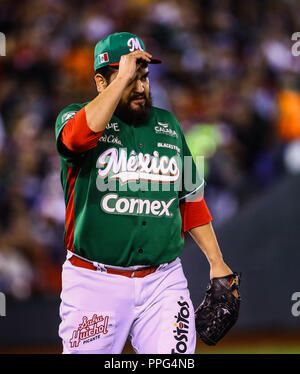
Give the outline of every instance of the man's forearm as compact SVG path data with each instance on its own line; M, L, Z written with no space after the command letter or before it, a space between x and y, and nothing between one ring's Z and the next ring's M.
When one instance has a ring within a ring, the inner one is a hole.
M189 231L190 234L194 240L201 249L205 255L210 265L210 278L222 276L232 273L231 269L225 264L224 260L211 223L209 223L194 228Z
M116 78L100 93L88 104L85 107L86 114L87 124L92 131L96 132L103 131L110 120L119 102L123 92L127 85L127 81L122 78Z
M223 260L222 254L219 247L213 228L211 222L194 228L189 231L190 234L194 240L202 250L206 257L209 263L212 264Z

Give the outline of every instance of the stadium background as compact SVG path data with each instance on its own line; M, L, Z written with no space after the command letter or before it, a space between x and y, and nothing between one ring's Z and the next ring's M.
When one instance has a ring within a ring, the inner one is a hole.
M225 259L235 270L242 271L242 303L240 320L231 332L215 347L207 347L198 341L197 353L300 353L300 318L292 314L292 294L300 291L299 254L300 95L299 90L300 57L292 56L292 34L300 30L300 2L295 0L201 0L197 1L179 0L113 0L85 1L39 0L12 1L0 0L0 31L6 35L6 55L0 58L0 289L6 296L6 317L0 317L0 353L51 353L60 352L61 346L57 335L61 264L65 256L63 245L64 203L60 185L59 160L55 150L54 125L56 116L61 109L71 103L88 101L96 95L93 77L93 47L98 40L112 32L129 31L139 35L153 55L162 58L163 64L150 66L150 80L154 104L172 111L181 123L193 154L205 155L206 200L214 218L214 224ZM208 266L201 252L188 237L182 258L195 306L202 299L208 279ZM123 352L132 352L129 344Z

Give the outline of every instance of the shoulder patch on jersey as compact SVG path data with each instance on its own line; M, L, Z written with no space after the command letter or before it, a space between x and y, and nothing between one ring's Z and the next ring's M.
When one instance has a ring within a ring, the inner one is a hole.
M62 124L64 123L73 117L74 117L74 115L78 112L74 111L70 111L65 113L64 113L61 118L61 122Z

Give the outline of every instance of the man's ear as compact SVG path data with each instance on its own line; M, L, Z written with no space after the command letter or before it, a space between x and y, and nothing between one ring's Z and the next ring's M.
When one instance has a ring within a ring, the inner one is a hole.
M97 73L94 77L94 78L96 85L98 93L101 93L107 86L107 82L106 80L101 74Z

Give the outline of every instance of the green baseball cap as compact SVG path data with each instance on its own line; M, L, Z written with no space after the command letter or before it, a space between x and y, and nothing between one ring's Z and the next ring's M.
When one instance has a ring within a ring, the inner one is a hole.
M133 34L125 32L116 33L109 35L97 43L95 47L94 54L94 68L95 72L98 69L108 65L113 66L118 66L121 56L128 54L136 50L141 50L146 51L145 46L142 40L137 36ZM152 58L150 63L155 64L161 63L161 60L156 58Z

